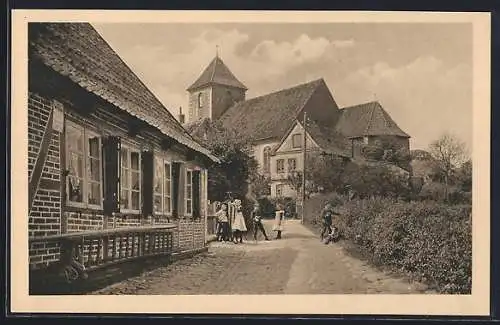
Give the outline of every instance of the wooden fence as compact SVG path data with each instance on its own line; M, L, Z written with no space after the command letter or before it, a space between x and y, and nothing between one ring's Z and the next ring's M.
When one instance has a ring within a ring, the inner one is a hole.
M173 231L177 225L163 225L161 226L155 226L129 227L83 232L76 232L29 239L30 245L41 243L45 243L58 242L61 254L60 261L60 267L63 271L66 282L70 283L78 279L89 277L87 272L129 260L151 256L168 255L173 252Z

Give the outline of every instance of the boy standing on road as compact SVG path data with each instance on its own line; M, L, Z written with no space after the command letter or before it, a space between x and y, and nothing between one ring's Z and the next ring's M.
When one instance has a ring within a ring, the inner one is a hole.
M255 242L257 239L257 234L258 230L260 230L264 236L266 241L270 240L269 239L265 231L264 227L262 223L262 214L258 203L256 203L252 212L253 228L253 235Z
M323 210L322 221L321 241L322 240L323 240L325 236L326 235L330 234L332 230L333 218L333 214L337 215L339 214L334 211L332 204L328 203Z

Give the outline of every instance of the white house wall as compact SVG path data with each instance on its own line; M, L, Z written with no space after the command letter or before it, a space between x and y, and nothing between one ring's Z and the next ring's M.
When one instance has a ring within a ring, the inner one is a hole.
M279 143L279 141L272 140L270 141L262 142L254 144L253 149L254 153L254 157L257 161L259 165L258 171L262 174L263 172L263 157L264 149L269 146L271 150L275 148ZM271 165L272 163L272 156L271 158Z

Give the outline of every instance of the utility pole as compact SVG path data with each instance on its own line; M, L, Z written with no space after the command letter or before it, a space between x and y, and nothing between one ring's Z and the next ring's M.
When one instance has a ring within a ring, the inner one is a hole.
M303 164L302 185L302 210L301 223L304 224L305 205L306 197L305 191L306 189L306 145L307 135L306 131L307 119L307 115L305 110L304 109L303 120Z

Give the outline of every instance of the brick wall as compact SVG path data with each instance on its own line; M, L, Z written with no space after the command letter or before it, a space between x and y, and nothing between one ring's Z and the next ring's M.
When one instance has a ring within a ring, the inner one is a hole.
M189 123L195 120L206 118L210 117L211 105L211 88L204 88L206 89L198 90L189 94L188 120ZM201 94L202 100L202 106L201 109L198 105L198 96Z
M174 248L180 250L187 250L195 248L202 248L205 244L204 240L205 232L205 222L203 218L194 221L190 219L183 219L179 220L178 225L178 232L177 236L178 237L174 236Z
M204 219L193 221L189 218L177 220L170 220L165 216L145 218L139 215L121 215L114 218L107 218L107 225L101 210L97 210L72 208L67 211L61 212L61 169L65 166L60 160L60 151L62 134L49 128L50 136L47 159L44 163L39 185L34 198L32 208L29 213L29 237L35 237L57 234L64 232L79 232L106 228L139 226L157 224L178 223L179 227L174 234L174 249L185 249L200 248L204 246L205 223ZM48 124L49 118L53 103L52 99L30 92L28 99L28 174L30 178L38 159L43 137ZM60 251L58 242L38 242L30 244L29 257L30 269L40 269L60 260ZM99 112L94 114L94 120L87 117L77 116L69 107L65 106L65 116L71 115L86 126L94 126L123 136L126 129L126 123L117 117L112 118ZM145 142L149 147L155 138L151 137L144 139L139 137L135 139L128 139L140 145ZM181 160L180 155L176 154L174 159ZM97 252L97 246L92 246L92 250Z
M29 236L43 236L57 234L61 232L61 221L60 217L61 213L60 170L60 133L52 130L52 126L48 124L53 102L48 99L36 94L30 93L28 99L28 180L30 180L34 169L40 154L43 138L46 131L50 139L47 155L43 167L38 187L35 194L33 204L29 214ZM59 249L57 243L47 243L45 247L38 244L30 248L30 263L34 267L46 266L59 259Z
M212 88L212 97L211 101L212 109L212 119L216 120L220 118L227 109L232 106L236 103L245 100L245 90L236 88L219 85L214 85Z

